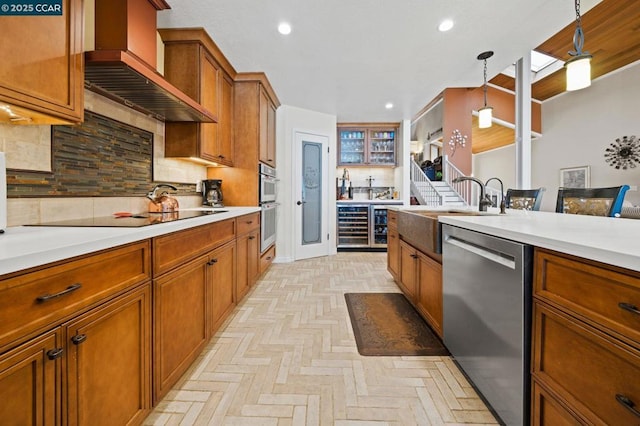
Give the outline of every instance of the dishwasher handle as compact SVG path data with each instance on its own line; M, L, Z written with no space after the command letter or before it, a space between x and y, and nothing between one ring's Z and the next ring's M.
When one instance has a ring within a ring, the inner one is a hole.
M493 262L500 264L514 270L516 269L516 260L514 256L495 250L490 249L458 238L453 236L448 236L445 242L461 249L475 254Z

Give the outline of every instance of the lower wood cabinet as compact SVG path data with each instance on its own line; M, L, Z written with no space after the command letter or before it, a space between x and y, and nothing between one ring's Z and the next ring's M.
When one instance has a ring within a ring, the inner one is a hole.
M638 328L640 321L640 273L536 248L535 253L532 360L532 423L536 425L581 424L640 425L640 342Z
M236 281L236 245L234 240L217 249L210 254L207 261L209 275L208 279L209 297L211 309L209 316L209 337L215 333L235 306L236 300L234 292Z
M237 218L238 235L237 240L237 255L236 298L238 303L244 297L256 281L260 273L260 214L257 213Z
M272 264L275 257L275 245L273 245L260 255L260 274L263 274L269 267Z
M151 355L151 290L147 283L96 308L80 315L75 319L39 336L0 356L0 423L20 425L24 424L43 425L55 424L86 425L141 424L151 409L151 379L150 375Z
M388 209L387 214L387 268L396 282L400 280L400 240L397 228L397 212Z
M399 277L396 282L405 295L437 334L442 337L443 306L442 283L442 267L441 263L433 259L406 242L401 240L399 244ZM389 262L392 262L389 257L394 254L388 252Z
M418 310L441 338L443 334L443 301L442 278L442 264L427 256L421 252L418 252L418 287L416 303Z
M398 283L406 297L413 303L415 303L418 286L418 271L417 267L418 251L412 246L403 241L400 241L400 279Z
M60 328L56 328L0 356L0 419L10 420L12 424L21 425L52 425L61 423L62 358L64 353Z
M168 392L199 354L208 341L207 311L209 264L209 257L204 255L154 280L154 304L153 308L154 348L153 366L154 390L153 399L155 404Z
M87 313L64 326L67 351L66 361L67 381L67 425L118 425L141 424L151 409L151 297L150 284L145 284L136 290Z

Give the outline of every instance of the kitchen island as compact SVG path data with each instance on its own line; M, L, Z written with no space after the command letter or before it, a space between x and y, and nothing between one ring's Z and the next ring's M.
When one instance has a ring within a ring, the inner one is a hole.
M524 345L514 359L522 364L525 377L520 397L523 404L524 420L512 415L506 424L518 424L529 421L533 424L637 424L640 420L640 384L630 377L640 377L640 245L636 242L640 234L640 221L634 220L515 210L508 210L505 216L491 210L485 214L447 216L446 210L438 219L445 227L443 239L443 272L440 277L428 276L426 282L419 281L412 299L421 301L421 289L441 285L443 300L430 300L430 305L442 306L444 311L444 343L456 341L455 323L466 317L476 317L467 327L480 327L464 341L485 336L498 336L505 329L519 329ZM506 382L500 376L507 368L507 357L514 357L514 348L510 343L502 354L497 342L490 352L475 353L451 347L452 355L463 365L487 365L476 372L467 372L483 394L483 383L496 374L494 385ZM469 233L532 247L528 269L525 265L524 281L503 282L504 289L492 294L499 280L499 271L522 265L518 259L487 249ZM504 320L503 313L520 304L524 318ZM493 400L485 394L498 413L508 413L502 405L504 398ZM505 290L519 284L514 296L505 297ZM405 269L401 264L399 278L402 283ZM471 291L461 291L460 283L464 283ZM426 210L416 206L405 210ZM453 250L456 245L464 250Z

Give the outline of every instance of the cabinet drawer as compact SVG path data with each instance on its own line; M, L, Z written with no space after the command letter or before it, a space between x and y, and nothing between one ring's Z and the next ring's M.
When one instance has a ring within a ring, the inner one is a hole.
M566 401L567 405L593 423L599 424L622 425L640 424L640 418L616 399L616 395L623 396L629 399L637 408L640 403L640 383L637 379L640 375L640 352L609 337L590 326L579 322L565 314L539 302L534 303L534 345L532 370L535 379L551 389Z
M583 424L565 407L545 389L534 380L532 383L532 413L531 424L534 426L571 426Z
M207 252L222 244L235 238L236 223L235 218L214 223L196 227L162 236L153 239L153 259L154 277L169 271L175 267L186 262L199 255Z
M30 333L42 327L47 327L62 319L73 315L87 307L150 278L150 240L140 242L37 270L0 281L0 350L5 344Z
M260 274L264 273L266 271L273 261L275 257L275 246L276 245L272 246L260 256Z
M640 344L640 274L629 272L628 274L619 269L549 252L544 250L536 249L535 260L534 295L539 299L547 301L554 305L580 315L585 320L596 326L602 326L616 333L618 337Z
M244 234L256 229L260 229L260 212L242 216L236 219L237 223L237 234L240 235Z

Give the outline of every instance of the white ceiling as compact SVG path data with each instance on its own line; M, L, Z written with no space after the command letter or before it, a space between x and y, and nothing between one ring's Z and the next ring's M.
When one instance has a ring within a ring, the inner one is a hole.
M477 87L483 84L483 64L475 58L484 50L493 50L496 54L487 61L489 79L576 19L573 0L212 0L169 0L172 9L158 13L158 27L204 27L238 72L262 71L266 73L282 104L294 106L337 116L338 122L377 122L410 119L446 87ZM444 18L454 19L455 27L443 34L436 29ZM281 21L288 21L294 30L285 37L276 31ZM601 0L581 0L582 15ZM384 108L387 101L396 105L391 111Z

